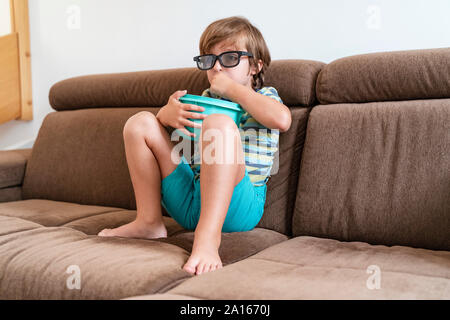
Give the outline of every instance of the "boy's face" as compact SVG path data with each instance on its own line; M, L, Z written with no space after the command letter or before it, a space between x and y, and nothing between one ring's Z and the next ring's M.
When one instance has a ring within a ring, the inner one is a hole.
M208 80L211 84L211 78L219 72L223 73L233 80L247 87L252 88L252 77L256 72L255 68L250 66L249 57L245 56L241 56L240 62L237 66L230 68L226 68L221 65L218 58L213 68L207 71ZM221 42L214 46L209 53L219 55L224 52L229 51L247 51L246 47L239 47Z

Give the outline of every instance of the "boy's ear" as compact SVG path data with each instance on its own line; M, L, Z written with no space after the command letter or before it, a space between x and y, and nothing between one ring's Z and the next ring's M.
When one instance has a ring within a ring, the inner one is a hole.
M259 59L257 67L259 69L257 69L253 66L252 65L252 70L251 74L254 75L259 73L262 69L263 65L263 61L260 59Z

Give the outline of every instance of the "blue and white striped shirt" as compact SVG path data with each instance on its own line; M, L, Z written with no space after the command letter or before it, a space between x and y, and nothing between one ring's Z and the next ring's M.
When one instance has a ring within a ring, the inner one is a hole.
M278 150L279 134L279 129L270 129L257 122L247 111L242 116L240 121L239 128L245 159L246 166L251 182L256 186L261 186L267 183L273 164L275 152ZM190 165L194 173L196 180L200 175L200 156L198 148L198 143L196 140L195 145L194 153L191 159ZM275 88L271 87L264 87L256 91L258 93L263 94L283 103ZM202 94L203 96L227 100L210 92L207 88Z

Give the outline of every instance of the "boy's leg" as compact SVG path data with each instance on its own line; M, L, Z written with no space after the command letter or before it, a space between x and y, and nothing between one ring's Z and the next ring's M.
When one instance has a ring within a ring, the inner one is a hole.
M201 175L200 181L201 197L201 207L200 218L196 228L192 253L184 267L187 272L198 274L214 270L222 266L218 251L221 239L221 232L233 193L235 187L245 176L245 162L239 130L233 120L229 116L214 114L209 116L204 120L200 137Z
M174 154L175 164L171 158L171 152L173 149L173 144L170 140L169 136L165 129L151 112L143 111L134 115L126 122L123 132L127 162L132 182L136 200L137 212L137 216L135 221L114 229L104 229L97 235L102 236L113 236L139 238L156 238L167 237L167 231L163 223L161 201L161 181L176 169L177 165L181 160L178 154Z

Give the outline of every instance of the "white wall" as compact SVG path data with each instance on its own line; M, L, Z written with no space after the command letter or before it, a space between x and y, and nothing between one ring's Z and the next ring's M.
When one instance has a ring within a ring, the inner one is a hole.
M9 8L9 0L0 0L0 36L2 36L10 33L11 31L10 11Z
M262 0L231 0L225 1L173 0L29 0L30 16L34 121L13 121L0 125L0 150L31 147L46 114L54 111L48 104L49 89L55 82L71 77L87 74L121 72L182 67L194 67L192 57L198 54L198 40L204 28L214 20L233 15L243 15L256 25L266 38L273 59L309 59L330 62L341 57L372 52L444 47L450 47L450 0L318 0L314 1Z

